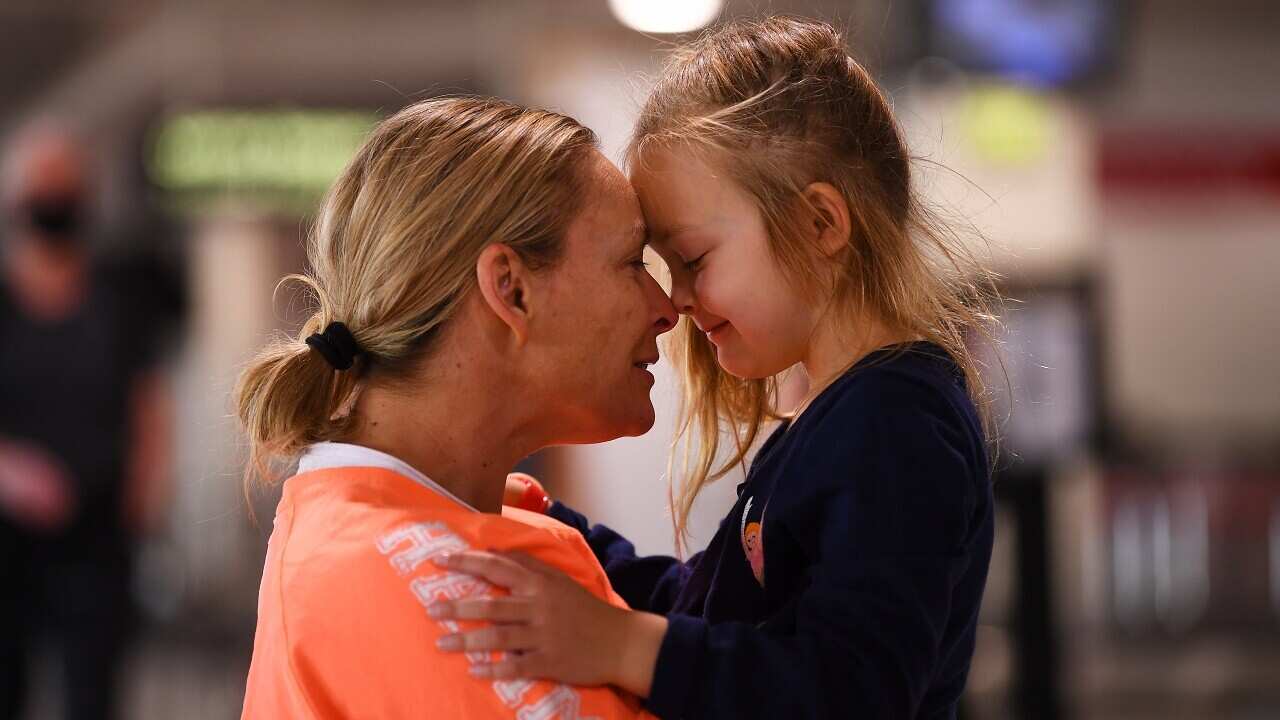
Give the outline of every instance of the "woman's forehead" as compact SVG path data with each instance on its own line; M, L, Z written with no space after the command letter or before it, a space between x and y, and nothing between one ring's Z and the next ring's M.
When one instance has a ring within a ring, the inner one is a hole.
M640 204L630 183L611 163L604 161L609 167L597 166L583 185L582 209L570 227L569 235L582 234L590 237L593 242L624 243L643 243L647 233L645 220L640 210Z

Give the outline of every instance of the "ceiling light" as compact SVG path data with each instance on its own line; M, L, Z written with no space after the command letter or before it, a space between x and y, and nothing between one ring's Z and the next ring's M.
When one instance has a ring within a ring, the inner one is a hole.
M703 28L714 20L723 8L724 0L609 0L609 5L616 18L625 25L640 32L670 34L689 32Z

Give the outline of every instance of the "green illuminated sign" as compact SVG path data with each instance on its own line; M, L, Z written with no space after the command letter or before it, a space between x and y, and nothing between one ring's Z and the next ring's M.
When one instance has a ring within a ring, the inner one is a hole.
M246 110L209 110L178 114L168 118L157 128L147 166L152 181L166 190L195 194L246 191L276 191L287 194L315 195L323 192L343 169L379 118L369 112L297 110L250 111Z

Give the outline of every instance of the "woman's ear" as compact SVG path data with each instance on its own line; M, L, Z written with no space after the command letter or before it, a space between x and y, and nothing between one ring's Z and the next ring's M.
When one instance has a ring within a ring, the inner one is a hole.
M479 289L486 305L495 316L512 331L518 345L523 345L528 338L529 316L526 300L528 276L529 271L516 252L506 245L495 243L483 248L477 263L476 270Z
M806 220L809 225L809 234L818 249L828 256L832 256L849 247L852 231L852 224L848 204L842 194L831 184L824 182L815 182L807 186L802 193L810 212Z

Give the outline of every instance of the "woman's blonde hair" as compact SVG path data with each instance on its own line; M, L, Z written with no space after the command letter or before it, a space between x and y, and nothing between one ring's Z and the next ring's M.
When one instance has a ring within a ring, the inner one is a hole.
M510 246L536 272L557 262L566 229L582 203L581 162L597 143L593 132L567 116L492 99L450 98L424 101L406 108L378 124L324 198L307 244L309 272L282 280L299 283L315 308L295 338L282 337L263 349L241 374L233 396L250 444L246 482L255 474L265 481L273 480L272 461L293 459L307 444L343 438L354 420L338 409L353 396L357 381L402 383L435 346L435 340L476 283L476 264L483 248L495 242ZM362 351L353 368L339 372L304 342L307 337L323 330L332 322L344 322Z
M994 318L987 308L995 294L993 276L968 252L962 238L920 199L911 180L911 159L888 100L864 67L850 57L840 33L827 23L775 16L764 20L734 21L675 51L643 106L627 155L634 169L651 149L676 147L701 158L731 178L755 200L768 232L771 252L790 282L832 308L881 319L891 327L939 344L960 365L989 437L993 437L986 394L975 358L966 347L966 336L975 333L989 337ZM669 339L671 356L683 380L683 399L673 458L683 444L683 482L672 500L678 541L683 541L691 506L702 487L743 463L766 422L780 418L776 405L777 378L740 379L719 368L713 346L687 317ZM845 197L853 225L848 251L829 258L800 235L801 217L814 217L802 191L813 182L828 182ZM727 432L733 444L729 457L717 466L722 433Z

